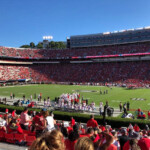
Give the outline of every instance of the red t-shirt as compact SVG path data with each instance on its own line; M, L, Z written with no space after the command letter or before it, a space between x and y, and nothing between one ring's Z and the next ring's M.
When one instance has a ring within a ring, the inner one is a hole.
M98 126L98 124L96 120L92 119L90 119L89 121L88 119L87 126L88 127L93 127L93 128Z
M12 112L12 117L15 117L15 111Z
M73 129L69 126L68 128L67 126L68 133L70 134L72 130L73 132Z
M135 126L133 127L136 132L139 132L140 129L139 126Z
M109 150L117 150L117 146L116 146L112 144L106 149Z
M35 123L36 124L40 125L36 127L36 130L43 130L44 122L44 117L40 114L36 115L33 119L33 120ZM42 127L39 127L40 126Z
M71 119L71 122L72 128L75 124L75 119Z
M129 142L128 140L124 145L123 148L123 150L129 150L130 147Z
M104 131L106 130L105 126L100 126L99 129L102 129L100 130Z
M78 140L73 141L73 142L68 139L66 139L64 143L65 143L66 149L64 150L74 150L74 146L77 141Z
M150 150L150 139L146 138L143 138L138 141L138 145L140 146L141 150Z

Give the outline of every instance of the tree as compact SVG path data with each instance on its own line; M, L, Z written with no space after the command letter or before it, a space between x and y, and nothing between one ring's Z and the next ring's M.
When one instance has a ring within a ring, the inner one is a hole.
M41 42L39 42L36 47L40 49L44 48L43 47L43 43Z
M32 41L30 44L31 49L32 48L36 47L35 46L35 45Z
M49 44L49 48L53 48L51 49L55 48L55 42L53 41L52 40Z
M20 46L20 48L30 48L30 46L28 45L24 45Z

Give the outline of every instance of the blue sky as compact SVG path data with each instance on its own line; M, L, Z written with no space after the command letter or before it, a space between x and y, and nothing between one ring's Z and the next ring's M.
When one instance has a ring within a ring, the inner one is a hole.
M42 36L47 35L51 35L54 37L53 41L66 41L66 37L68 37L71 35L76 35L89 34L120 30L141 27L150 26L150 0L1 0L0 3L0 46L18 47L24 44L28 44L33 41L36 45L40 41L42 41Z

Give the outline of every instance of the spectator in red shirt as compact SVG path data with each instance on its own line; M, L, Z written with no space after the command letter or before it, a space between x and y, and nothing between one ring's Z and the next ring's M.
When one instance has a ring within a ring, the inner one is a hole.
M12 113L12 114L13 119L16 115L16 111L15 109Z
M71 122L72 128L75 124L75 120L72 116L71 118Z
M100 130L105 131L106 130L105 126L101 125L100 124L99 129L102 129Z
M79 139L79 134L75 131L73 131L69 134L68 139L65 140L66 150L74 150L74 146L77 141L78 137Z
M42 109L41 112L36 115L33 119L33 124L35 125L36 133L37 138L38 137L42 134L43 130L45 130L47 125L46 121L45 117L46 119L47 110L46 109Z
M139 132L140 130L139 126L138 126L136 123L134 127L133 127L135 132Z
M96 120L94 120L94 115L91 115L91 119L89 121L88 119L87 126L88 127L94 127L92 128L98 127L98 124Z
M140 146L141 150L150 150L150 139L146 138L143 138L138 141L138 145Z

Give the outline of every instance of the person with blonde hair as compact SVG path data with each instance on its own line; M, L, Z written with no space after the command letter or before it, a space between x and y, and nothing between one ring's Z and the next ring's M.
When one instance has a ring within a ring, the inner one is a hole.
M29 148L28 150L65 150L64 140L63 136L61 132L57 130L54 130L50 133L48 132L42 136L36 139Z
M83 137L79 138L75 145L75 150L94 150L94 146L92 140L88 137Z

